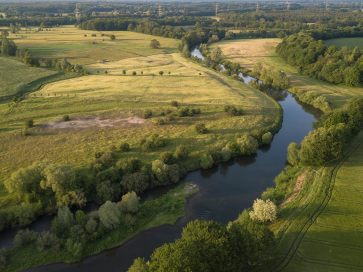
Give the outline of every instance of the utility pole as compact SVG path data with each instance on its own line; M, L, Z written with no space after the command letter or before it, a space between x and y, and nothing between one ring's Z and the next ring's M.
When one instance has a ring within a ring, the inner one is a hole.
M259 3L257 3L256 11L260 10L259 9Z
M218 3L216 3L216 11L215 15L217 18L218 10Z
M76 4L75 16L77 20L77 23L80 23L80 13L78 9L78 4Z
M161 5L159 5L159 9L158 14L159 12L159 18L160 18L162 14Z

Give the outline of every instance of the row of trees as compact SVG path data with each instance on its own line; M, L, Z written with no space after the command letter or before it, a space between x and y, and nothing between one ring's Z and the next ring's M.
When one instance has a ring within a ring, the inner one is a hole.
M335 46L327 47L322 40L317 41L309 35L305 33L298 33L290 36L284 39L276 48L276 52L278 56L291 65L296 67L305 75L335 83L343 83L348 86L360 86L363 82L363 52L357 47L352 50L345 46L339 52Z

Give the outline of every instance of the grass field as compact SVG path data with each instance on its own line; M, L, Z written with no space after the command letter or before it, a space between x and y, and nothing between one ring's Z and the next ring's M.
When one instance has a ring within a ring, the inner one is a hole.
M178 145L183 144L191 151L190 170L199 167L199 156L205 149L215 146L221 148L239 132L249 132L255 129L269 126L273 123L266 122L266 116L273 122L279 115L280 110L270 98L242 83L185 59L178 54L173 53L130 58L113 62L97 63L85 66L92 75L59 80L46 84L30 93L20 102L11 105L9 101L0 105L3 114L0 120L0 158L2 165L0 172L0 184L20 167L27 167L35 161L48 159L55 163L66 164L86 173L88 163L94 160L94 152L107 152L110 145L118 146L125 141L131 145L131 151L127 153L116 153L116 159L133 156L138 157L144 162L150 162L158 158L161 152L167 151L174 152ZM138 145L138 138L151 136L154 132L167 138L167 145L150 153L144 153ZM181 107L200 108L203 113L190 117L177 117L177 108L171 106L171 100L177 100ZM0 209L7 209L16 203L16 199L8 194L4 187L0 185ZM225 104L233 104L245 111L242 116L230 117L222 111ZM163 111L170 109L175 119L160 126L155 123ZM36 127L29 129L31 135L27 137L22 136L25 120L30 118L34 120ZM199 135L194 132L193 125L197 122L204 122L209 133ZM66 114L70 115L71 120L65 128L61 128L61 117ZM153 111L153 117L146 120L140 118L145 108ZM139 34L127 32L128 37L139 37ZM129 122L129 117L137 117L135 122ZM131 76L132 71L136 71L138 76ZM127 70L126 75L122 75L122 70ZM164 75L159 75L160 70L164 71ZM70 73L72 77L78 74Z
M339 108L345 104L349 99L355 96L363 96L360 88L341 86L304 76L298 73L295 69L278 58L275 52L275 47L282 41L279 39L253 39L251 40L246 39L242 40L236 40L224 41L213 44L213 46L217 46L221 47L223 53L222 57L241 64L241 66L251 69L256 62L261 62L265 67L269 66L285 72L289 78L291 86L307 90L308 91L315 91L326 97L327 99L334 107Z
M49 70L41 68L36 68L30 67L19 61L12 59L1 57L0 58L0 99L5 96L9 96L14 95L20 91L21 91L20 85L24 84L26 85L35 80L53 75L58 73L57 71Z
M338 50L342 50L340 49L344 46L346 46L353 50L357 45L361 51L362 49L363 51L363 38L357 37L359 38L342 38L326 40L323 42L328 46L336 46Z
M147 56L156 54L177 52L176 47L178 40L159 37L157 38L161 45L161 49L153 49L149 46L150 42L155 36L139 33L124 31L105 31L103 32L80 30L72 26L62 26L60 27L52 28L47 31L45 30L37 32L35 28L27 33L24 27L19 33L10 36L19 48L24 47L28 48L33 55L43 58L66 58L72 64L79 64L81 65L95 63L105 59L112 61L130 58L140 56ZM116 40L111 41L109 37L112 34L116 36ZM92 38L92 34L97 36ZM106 36L101 36L102 33Z

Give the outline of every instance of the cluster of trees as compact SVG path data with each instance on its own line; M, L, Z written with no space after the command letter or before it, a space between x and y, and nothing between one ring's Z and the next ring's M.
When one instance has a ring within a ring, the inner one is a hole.
M89 71L85 69L80 65L76 64L77 65L72 65L64 58L60 60L59 60L56 58L52 60L51 59L47 59L45 62L46 66L49 67L54 68L58 70L61 70L69 72L75 72L85 74L89 74Z
M299 99L303 102L311 105L322 110L322 111L327 112L331 110L332 108L330 104L327 100L325 96L319 95L317 92L313 91L308 91L301 89L299 89L294 87L289 89L289 93L290 92L298 96Z
M263 81L263 83L277 87L281 89L285 89L288 88L289 84L289 80L284 72L274 69L270 67L267 69L263 67L262 63L259 62L254 65L253 70L251 74L254 77L259 79Z
M298 33L290 36L284 39L276 48L276 52L278 56L291 65L296 67L305 75L335 83L343 83L349 86L360 86L363 81L363 52L357 47L352 50L345 46L339 52L335 46L327 47L322 40L317 41L309 35L305 33Z
M265 212L273 221L276 214L271 213L270 205L264 203L258 207L254 204L254 211L251 211L251 217L246 210L242 213L236 221L230 222L227 226L213 221L201 221L197 220L189 223L183 230L182 234L182 238L178 239L173 243L166 244L156 249L151 257L151 261L147 263L141 258L136 259L127 272L146 271L234 271L241 271L264 260L272 253L275 243L274 234L262 223L268 220L266 216L262 216L263 220L258 220L254 215L254 213L260 214ZM276 210L276 206L272 205L275 208L271 208Z
M325 114L319 121L315 123L315 130L309 133L299 145L295 143L291 143L288 148L288 162L293 165L301 164L304 165L323 166L326 162L337 159L341 156L344 146L348 143L350 139L360 131L363 120L363 99L359 98L353 98L350 102L346 109L332 111Z

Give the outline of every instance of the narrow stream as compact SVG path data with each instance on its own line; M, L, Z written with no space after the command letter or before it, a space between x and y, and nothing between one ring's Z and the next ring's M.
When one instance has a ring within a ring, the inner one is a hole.
M261 147L257 154L253 156L241 156L234 158L227 162L219 164L208 170L198 170L187 174L185 178L176 184L151 190L142 195L142 201L154 199L164 194L170 189L179 185L184 182L192 182L197 184L201 191L187 198L185 208L185 216L181 218L173 225L165 225L147 230L140 233L121 246L87 258L78 263L68 264L62 262L29 269L25 271L65 271L69 272L112 271L127 271L135 258L140 257L148 259L154 249L181 237L182 228L189 222L197 219L202 220L212 220L226 224L230 221L235 220L244 209L252 206L254 200L260 197L262 192L268 187L272 187L274 178L286 167L287 146L292 142L300 142L312 130L311 123L321 116L322 112L309 105L303 103L296 97L286 91L270 88L265 92L280 103L284 110L283 126L270 145ZM37 221L32 225L31 229L49 228L49 219L45 222ZM202 57L198 49L191 53L195 56ZM243 77L246 84L252 77Z

